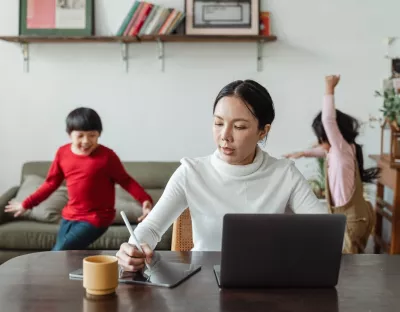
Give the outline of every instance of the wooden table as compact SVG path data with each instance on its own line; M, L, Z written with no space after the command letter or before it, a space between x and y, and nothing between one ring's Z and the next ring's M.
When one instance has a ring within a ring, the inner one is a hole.
M202 264L202 270L174 289L150 286L130 285L120 285L117 290L117 295L112 298L95 301L87 299L81 281L69 280L68 273L80 267L85 256L95 254L115 254L115 252L71 251L67 252L46 252L27 255L15 258L0 266L0 310L5 312L22 311L26 312L35 311L83 311L87 312L138 311L228 311L319 312L376 312L400 311L400 255L343 255L339 284L335 289L297 289L219 290L212 269L212 265L219 263L220 253L182 252L174 252L168 251L160 252L162 258L174 261Z

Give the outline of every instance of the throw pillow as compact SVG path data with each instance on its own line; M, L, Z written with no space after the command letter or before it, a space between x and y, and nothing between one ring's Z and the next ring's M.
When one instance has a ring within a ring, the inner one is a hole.
M138 219L142 214L142 205L129 194L128 192L118 185L116 187L116 197L115 204L116 214L114 224L125 224L119 212L124 211L128 219L132 224L136 224ZM147 189L146 192L152 197L154 204L158 201L161 196L163 192L163 189Z
M58 223L61 218L61 211L68 202L68 197L67 190L65 186L60 186L56 191L52 193L49 197L37 206L30 210L28 210L20 217L24 219L48 223ZM14 200L21 202L26 198L33 193L44 183L45 179L42 177L35 175L27 175L24 180L19 189Z

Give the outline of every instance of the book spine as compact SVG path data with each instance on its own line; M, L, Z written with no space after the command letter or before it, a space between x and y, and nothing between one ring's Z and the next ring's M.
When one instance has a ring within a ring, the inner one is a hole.
M118 30L116 35L118 36L122 36L123 35L125 30L128 26L130 21L131 20L134 13L139 5L139 1L135 1L131 7L128 13L125 17Z
M139 32L145 21L151 10L153 5L150 3L145 3L142 10L141 11L140 15L138 15L137 21L133 27L130 33L130 36L136 36Z
M135 12L132 17L132 18L129 23L128 27L126 28L124 32L124 36L128 36L137 18L137 17L141 10L144 4L144 2L140 1L139 5L135 11Z
M140 30L138 35L141 36L146 34L146 30L149 25L153 19L157 11L158 5L153 5L153 6L150 13L149 13L148 17L147 17L145 22Z

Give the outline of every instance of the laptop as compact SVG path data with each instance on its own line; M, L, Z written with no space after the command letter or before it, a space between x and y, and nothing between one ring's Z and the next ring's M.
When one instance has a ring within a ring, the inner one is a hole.
M215 277L220 288L255 288L259 287L272 288L318 288L333 287L337 285L341 261L346 221L346 216L342 214L225 214L223 221L221 264L214 266Z

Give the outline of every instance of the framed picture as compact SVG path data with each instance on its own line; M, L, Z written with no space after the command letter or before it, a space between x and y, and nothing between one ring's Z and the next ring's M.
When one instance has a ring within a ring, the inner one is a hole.
M260 24L260 11L259 0L185 0L185 31L187 35L258 35Z
M396 58L392 59L392 77L399 78L400 78L400 58Z
M20 35L59 36L92 36L94 33L94 0L20 0Z

